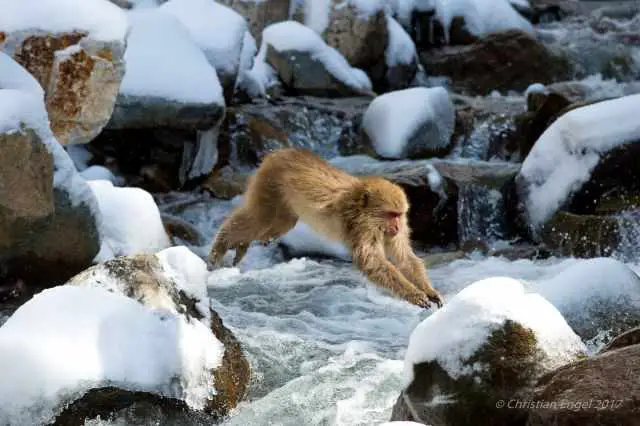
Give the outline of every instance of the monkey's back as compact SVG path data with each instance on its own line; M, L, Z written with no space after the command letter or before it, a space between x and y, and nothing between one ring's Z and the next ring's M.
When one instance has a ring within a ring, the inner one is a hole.
M328 216L334 215L333 206L342 196L351 192L361 180L333 166L318 156L308 151L291 148L271 152L265 157L251 181L247 192L268 192L271 198L268 202L275 204L284 203L299 217L309 224L327 222ZM317 229L334 235L339 229ZM318 214L324 218L317 218Z

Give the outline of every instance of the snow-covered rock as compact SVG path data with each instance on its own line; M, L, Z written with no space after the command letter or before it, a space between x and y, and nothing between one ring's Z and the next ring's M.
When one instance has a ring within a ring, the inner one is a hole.
M260 92L264 93L270 83L272 67L286 88L298 94L303 94L325 96L341 96L371 94L371 82L365 72L357 68L353 68L345 58L335 49L327 45L318 34L311 29L295 21L286 21L268 26L264 31L261 45L251 72Z
M226 100L230 102L237 79L241 60L241 53L244 47L245 35L248 31L246 20L239 14L226 6L210 0L169 0L160 7L160 9L173 15L188 29L191 36L203 51L208 61L215 69L224 90Z
M105 167L97 165L91 165L79 173L86 181L93 180L104 180L109 181L113 184L119 184L120 180L110 170Z
M103 217L101 232L102 239L100 253L96 256L96 261L104 261L117 256L130 255L141 253L154 253L170 246L170 241L163 226L158 208L150 194L142 189L130 187L116 187L108 180L93 180L88 183L97 200L100 211Z
M542 375L575 360L586 352L585 346L552 304L536 293L526 293L522 282L506 277L492 277L473 283L458 293L442 308L421 322L412 332L405 357L405 398L400 397L393 411L392 420L408 420L415 409L422 423L457 424L463 419L469 419L479 410L483 412L483 422L487 424L508 424L523 414L518 411L496 406L496 401L524 398Z
M0 54L0 71L10 70L6 73L0 72L0 178L3 183L0 188L0 263L8 265L11 274L21 278L27 283L50 285L62 282L88 266L100 247L98 231L101 219L95 198L84 180L80 177L68 155L52 134L43 98L44 93L28 73L6 55Z
M51 128L57 139L64 144L85 143L93 139L103 128L110 118L124 70L123 54L125 38L128 26L125 12L107 0L91 0L80 2L72 0L26 0L18 2L2 0L0 4L0 49L12 57L32 74L46 93L46 106L51 122Z
M418 87L391 92L378 96L372 101L364 115L362 123L363 134L371 141L371 145L379 156L388 159L421 158L432 156L445 152L449 149L454 128L456 114L455 109L446 90L442 87L428 88Z
M386 69L384 85L384 90L397 90L404 89L410 86L416 76L419 68L419 62L414 42L404 28L391 16L386 15L386 23L388 31L388 41L385 52L385 61Z
M249 27L250 33L255 39L258 45L261 43L263 30L269 25L289 19L292 0L262 0L258 1L236 0L218 0L217 2L231 8L245 18Z
M607 336L600 336L604 341L630 328L640 325L640 277L626 265L612 258L593 258L595 259L578 260L557 275L531 284L533 289L554 305L566 319L568 323L585 341L590 340L604 332Z
M559 118L542 134L523 163L521 171L516 180L519 192L523 198L524 208L528 221L535 226L543 224L559 209L567 205L571 198L586 183L591 179L591 174L607 153L623 145L640 142L640 116L637 111L640 106L640 95L631 95L616 99L600 102L572 110Z
M57 415L66 410L67 404L85 398L85 392L110 386L120 391L121 405L127 405L127 397L135 400L134 392L148 392L159 396L158 404L162 404L162 397L184 401L189 408L224 416L244 395L248 378L248 365L235 338L210 308L206 292L206 266L201 259L184 247L174 247L157 254L123 257L95 266L73 278L70 284L44 291L19 308L0 329L0 359L13 367L0 372L0 399L7 402L0 407L0 419L2 423L26 425L48 423ZM109 417L109 403L90 408L104 417Z
M153 8L141 8L128 12L131 27L127 40L127 47L124 55L127 65L113 115L108 125L110 129L168 127L183 129L208 129L217 125L223 116L225 103L220 83L215 70L186 27L175 17L165 10Z

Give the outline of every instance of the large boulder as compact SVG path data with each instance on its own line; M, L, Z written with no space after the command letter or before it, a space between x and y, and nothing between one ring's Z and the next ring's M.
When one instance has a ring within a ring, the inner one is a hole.
M451 81L451 87L458 92L474 95L485 95L494 90L505 92L512 90L523 90L535 82L548 83L567 78L569 74L569 66L564 58L550 50L528 33L518 30L510 30L505 32L494 33L467 46L451 46L420 51L420 58L427 74L433 76L447 76Z
M12 369L3 369L0 390L1 399L12 402L0 408L0 418L9 420L9 424L27 424L36 418L46 422L54 418L78 420L78 413L104 418L123 408L145 402L177 416L181 410L197 410L209 414L212 422L228 414L245 395L250 373L249 366L236 339L209 305L206 290L207 269L204 261L184 247L175 247L156 254L117 258L93 267L76 276L66 285L40 293L19 309L0 329L0 344L3 361L10 362ZM111 398L118 395L117 405Z
M442 87L430 88L418 87L391 92L376 97L371 103L364 114L362 126L362 134L366 141L365 145L371 145L376 154L382 158L391 159L422 158L446 154L451 148L451 139L454 129L456 114L455 109L446 90Z
M631 95L574 109L562 115L547 128L534 145L524 162L515 182L526 223L535 230L546 227L550 230L542 234L550 236L554 226L561 226L568 234L558 234L557 237L578 241L586 236L583 232L589 229L594 232L611 234L613 216L635 203L633 201L637 195L636 179L640 172L636 159L640 137L640 123L637 112L640 95ZM597 216L594 218L579 218L575 220L570 216L558 212L563 210L571 214ZM612 238L603 238L603 243L610 243ZM561 240L554 246L563 246ZM608 250L614 250L618 247L609 247ZM601 225L593 226L599 220Z
M106 0L92 0L78 4L68 2L25 0L18 4L5 6L0 17L0 50L10 55L33 75L44 89L46 94L45 101L53 132L58 141L63 144L75 144L89 142L104 128L112 114L119 86L123 78L124 66L123 58L127 28L127 18L124 11ZM65 19L53 19L62 15ZM34 9L38 10L37 14L32 13Z
M337 50L327 45L318 34L311 29L295 21L287 21L271 25L265 29L261 46L256 58L256 62L266 63L274 69L285 89L296 95L304 95L333 97L363 95L372 95L371 82L365 72L358 68L354 68Z
M455 296L442 308L424 320L412 331L405 359L405 380L406 386L393 409L392 420L408 420L440 425L476 425L481 414L483 424L500 425L524 424L527 414L525 410L511 403L519 400L527 400L536 381L545 374L582 356L586 349L580 339L571 329L560 314L551 304L538 294L525 292L522 282L506 277L493 277L473 283Z
M291 0L268 0L262 1L240 0L219 0L218 3L228 6L237 12L246 19L251 34L255 39L258 45L261 43L263 30L271 24L283 21L288 20L290 16L290 7Z
M552 424L557 426L580 425L590 426L603 425L637 426L640 416L640 346L636 344L607 352L582 360L574 362L548 374L540 380L532 399L539 402L536 407L531 407L526 426L539 426Z
M0 268L7 271L1 275L17 277L34 286L47 286L59 284L91 264L99 249L101 216L94 196L83 178L79 176L71 160L51 132L41 89L30 91L38 84L32 81L33 85L27 85L27 90L0 89L0 145L0 181L4 183L0 191ZM29 81L27 71L21 70L22 74L0 74L0 87L15 87L17 79L9 83L3 78L20 75L22 82ZM0 58L0 69L5 70L6 60L11 60L5 56Z

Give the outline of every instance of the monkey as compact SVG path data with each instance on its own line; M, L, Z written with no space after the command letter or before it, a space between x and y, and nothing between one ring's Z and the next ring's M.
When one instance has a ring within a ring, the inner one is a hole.
M310 151L294 148L285 148L267 154L253 175L249 177L244 196L244 204L233 211L225 220L216 234L208 257L209 269L220 267L228 249L235 249L234 266L245 256L251 242L255 240L263 242L276 239L291 230L299 220L331 239L342 242L349 248L354 264L371 282L390 291L394 295L420 307L428 308L432 302L441 307L444 300L433 287L422 262L412 250L407 215L410 205L403 188L384 178L376 176L357 177L335 167Z

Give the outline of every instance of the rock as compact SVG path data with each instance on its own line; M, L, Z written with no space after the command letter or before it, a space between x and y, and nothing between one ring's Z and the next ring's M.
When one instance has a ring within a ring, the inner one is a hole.
M195 226L180 217L166 213L161 214L163 224L166 232L171 239L174 245L180 245L181 242L185 242L191 245L196 246L204 245L206 242L204 237Z
M445 76L451 79L451 86L455 91L472 95L486 95L492 91L524 90L533 82L548 83L569 77L569 65L565 59L551 51L529 34L518 30L511 30L492 34L468 46L450 46L437 49L424 50L420 52L420 58L427 74L431 76Z
M213 380L209 382L209 386L215 385L216 393L206 398L204 411L219 416L224 416L240 402L246 392L250 374L250 367L235 336L226 328L218 314L211 309L207 300L205 279L207 274L206 265L201 259L184 247L174 247L153 255L140 255L116 258L93 267L73 278L69 284L80 286L105 287L110 291L125 295L132 298L145 306L156 309L165 309L172 313L206 323L215 337L225 346L221 365L212 372Z
M424 158L446 154L451 148L451 137L454 130L455 116L455 109L446 90L442 87L430 88L419 87L390 92L377 97L371 102L364 115L362 125L362 135L367 146L371 146L378 156L389 159Z
M228 6L240 14L247 20L248 26L252 35L255 39L258 46L261 44L263 30L271 24L288 20L290 11L290 0L267 0L258 2L242 0L219 0L218 3Z
M601 352L602 353L630 346L636 345L640 345L640 327L635 327L617 336L610 341Z
M216 169L210 174L202 184L202 188L210 193L216 198L229 200L238 195L243 194L246 189L247 180L251 174L251 171L237 168L230 165L227 165L221 168Z
M198 130L206 130L216 127L223 117L225 104L221 86L214 67L210 64L202 50L193 39L188 30L179 20L170 14L156 9L143 8L130 14L131 28L127 37L127 46L124 57L127 63L127 68L118 95L113 114L108 124L107 129L145 129L163 127L175 129ZM172 54L167 56L167 45L171 48ZM177 62L185 65L176 67Z
M246 21L240 14L225 6L209 0L169 0L160 7L161 10L173 15L188 29L190 34L197 44L203 51L208 61L215 69L219 80L224 92L226 103L231 101L239 71L245 34L248 30Z
M640 136L636 111L640 95L631 95L574 109L562 115L550 125L538 139L524 162L515 182L520 205L527 222L535 229L552 218L557 211L563 210L571 214L586 215L599 215L605 212L620 211L633 205L637 192L633 183L639 174L637 159ZM596 232L609 232L612 226L598 227ZM604 219L612 225L616 218ZM583 223L596 218L588 218L574 224ZM614 123L615 125L602 127L602 123ZM598 138L589 137L597 132Z
M409 213L409 220L412 231L412 237L415 241L428 246L448 246L452 244L457 244L457 218L457 188L442 178L432 163L427 160L408 161L404 160L392 161L379 161L363 155L335 157L330 163L355 175L362 176L369 176L373 175L382 176L401 186L407 195L411 205Z
M30 287L47 287L59 284L90 265L100 246L99 228L101 217L94 197L86 183L79 175L65 151L52 135L49 128L42 98L38 95L17 90L0 90L0 104L4 105L0 110L0 181L7 185L5 190L0 190L0 264L6 266L9 275L23 280Z
M104 0L93 0L76 10L70 3L61 6L55 2L42 3L30 0L21 3L22 7L5 10L0 25L0 50L6 52L33 75L44 89L46 94L45 101L53 132L61 144L82 144L90 141L104 128L112 114L118 89L123 78L124 68L123 59L127 21L124 11ZM65 29L47 22L48 16L61 15L74 15L74 24ZM30 5L37 7L43 19L30 18Z
M408 420L428 424L451 425L478 425L478 413L482 413L483 424L500 425L524 424L527 415L526 410L510 406L500 406L501 402L529 399L531 388L543 375L584 355L585 346L553 306L537 294L526 293L521 282L507 277L494 277L475 282L460 292L445 305L420 323L411 334L405 358L405 379L406 387L393 408L391 420ZM449 327L456 332L448 333Z
M363 114L370 100L364 97L327 99L311 97L283 97L271 101L257 100L252 103L229 108L225 124L227 133L220 136L221 152L226 151L229 155L221 155L220 162L229 161L256 167L268 152L285 147L294 147L311 150L325 158L332 158L339 154L349 154L362 152L367 149L360 144L359 129Z
M566 365L540 379L532 400L544 402L542 406L529 409L527 426L547 425L551 424L560 426L569 425L637 425L640 412L640 381L636 379L640 376L640 345L633 345L623 348L614 350Z

